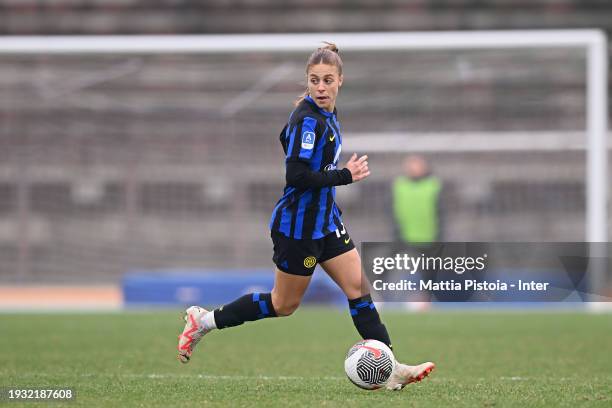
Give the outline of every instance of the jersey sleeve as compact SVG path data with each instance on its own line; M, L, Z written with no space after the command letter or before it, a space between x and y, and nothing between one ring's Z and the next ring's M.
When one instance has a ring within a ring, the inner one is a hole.
M286 146L286 162L295 161L300 161L309 162L312 157L317 142L319 138L318 134L319 130L316 119L311 117L305 116L288 125L285 130Z
M340 170L318 171L312 171L308 164L298 161L286 163L286 180L287 184L301 189L318 188L344 185L352 183L352 173L346 168Z

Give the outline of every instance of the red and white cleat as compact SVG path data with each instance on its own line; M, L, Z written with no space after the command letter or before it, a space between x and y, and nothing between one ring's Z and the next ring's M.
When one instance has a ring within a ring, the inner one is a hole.
M201 319L208 311L198 306L192 306L185 310L184 319L186 323L183 331L178 338L178 359L183 363L189 363L194 348L204 335L209 332L203 326L202 328Z
M410 366L397 362L392 374L387 382L386 389L395 391L403 389L408 384L421 381L431 373L435 368L435 364L431 362L427 362L416 366Z

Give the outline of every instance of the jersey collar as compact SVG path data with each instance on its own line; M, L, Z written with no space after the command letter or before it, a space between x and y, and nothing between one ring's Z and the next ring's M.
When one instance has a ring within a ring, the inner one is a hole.
M305 100L310 104L319 112L325 116L329 118L333 117L337 113L337 109L335 107L333 112L329 112L324 109L320 108L312 98L308 95L309 96L305 96L304 100Z

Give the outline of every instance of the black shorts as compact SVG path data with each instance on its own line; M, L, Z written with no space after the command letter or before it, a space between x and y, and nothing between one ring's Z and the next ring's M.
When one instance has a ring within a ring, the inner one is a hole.
M355 247L352 240L349 236L345 229L343 229L344 233L337 232L331 233L320 239L296 239L290 238L279 232L275 231L271 231L271 236L273 243L273 261L279 270L293 275L310 276L314 271L316 264L322 262L326 261L351 250Z

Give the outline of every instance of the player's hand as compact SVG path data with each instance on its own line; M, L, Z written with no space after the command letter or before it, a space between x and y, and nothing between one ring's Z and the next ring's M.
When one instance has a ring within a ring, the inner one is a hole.
M351 172L353 183L364 179L370 175L370 173L367 160L368 156L364 155L358 158L355 152L347 162L345 166Z

